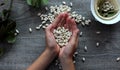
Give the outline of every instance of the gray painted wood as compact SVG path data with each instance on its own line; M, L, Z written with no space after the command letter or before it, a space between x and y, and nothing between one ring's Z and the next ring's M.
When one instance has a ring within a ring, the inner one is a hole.
M78 25L78 28L83 32L83 36L81 37L79 37L79 45L77 50L79 53L77 57L75 58L76 62L75 67L76 65L76 70L120 70L120 62L116 62L116 58L120 56L120 22L114 25L109 26L105 25L102 24L96 21L95 20L91 13L90 8L90 0L65 0L69 5L69 2L73 2L73 10L76 10L76 12L86 17L87 18L92 20L92 24L91 25L87 27L83 27L80 25ZM32 62L36 60L38 56L42 53L45 47L45 34L43 29L42 29L39 31L35 30L35 27L42 23L39 17L37 17L37 13L41 11L40 10L39 8L37 12L33 9L32 9L27 5L25 0L14 0L14 7L12 13L13 18L15 18L17 23L17 28L20 32L20 33L17 37L17 38L16 42L12 45L4 44L5 43L0 43L0 47L10 47L6 53L1 57L0 58L0 70L25 70ZM57 5L61 4L62 0L50 0L48 6L53 5ZM58 67L55 66L54 62L49 65L48 70L58 70ZM88 52L84 52L84 48L85 44L88 48ZM82 56L86 58L86 61L83 63L81 60ZM29 33L29 28L30 26L33 30L33 32L31 33ZM96 45L96 41L100 43L100 45L97 49ZM99 35L96 34L96 31L101 31L101 34ZM1 1L3 0L0 0Z

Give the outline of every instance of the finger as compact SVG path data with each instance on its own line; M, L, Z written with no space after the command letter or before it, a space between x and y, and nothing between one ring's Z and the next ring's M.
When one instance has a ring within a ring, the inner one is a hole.
M45 32L48 34L52 32L51 29L52 31L53 24L50 24L49 26L45 28Z
M65 46L70 48L70 49L75 51L78 46L78 42L79 36L77 34L77 37L75 37L73 36L70 40L67 46Z
M62 27L63 27L66 21L66 20L65 16L62 21L61 21L59 26Z
M66 19L66 23L65 27L70 30L71 24L71 18L72 20L71 16L70 16ZM69 12L68 15L70 15L70 14Z
M66 11L63 16L63 18L60 22L58 26L63 27L66 22L66 18L68 17L68 13Z
M79 35L78 34L75 46L76 49L78 46Z
M66 11L64 14L65 15L64 20L61 24L63 26L63 28L66 23L66 21L69 15Z
M63 16L59 23L58 22L58 27L62 27L63 23L65 23L65 14L63 14Z
M73 19L70 19L69 25L69 29L72 33L73 22Z
M78 29L74 30L74 31L70 39L70 42L73 46L76 42L78 37L79 31L79 29Z
M68 18L70 17L66 18L66 23L64 25L65 28L68 29L68 23L67 25L68 21Z
M53 23L52 22L54 29L62 19L64 14L62 13L56 17Z
M77 29L77 25L74 19L72 19L72 29L71 27L72 31L73 31Z
M71 22L71 17L69 16L66 20L65 28L68 29L69 29L69 25Z
M69 31L72 32L72 25L73 27L72 23L72 19L71 18L69 25Z

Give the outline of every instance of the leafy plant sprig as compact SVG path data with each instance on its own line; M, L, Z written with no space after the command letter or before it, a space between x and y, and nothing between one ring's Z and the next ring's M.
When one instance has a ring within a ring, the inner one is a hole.
M16 39L14 34L15 32L16 26L16 22L10 18L11 11L13 2L13 0L11 0L10 3L10 5L8 9L3 9L1 13L0 11L0 41L7 41L9 43L14 43ZM3 2L2 6L4 4Z
M46 5L48 2L48 0L27 0L27 4L33 6L33 7L37 7L37 8L41 6L42 5Z

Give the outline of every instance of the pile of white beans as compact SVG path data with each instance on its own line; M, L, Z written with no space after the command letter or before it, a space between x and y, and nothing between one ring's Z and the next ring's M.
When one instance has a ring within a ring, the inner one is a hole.
M70 38L72 34L72 32L71 32L67 29L66 29L63 27L59 27L56 29L54 29L53 33L57 43L58 43L58 45L62 47L68 44Z

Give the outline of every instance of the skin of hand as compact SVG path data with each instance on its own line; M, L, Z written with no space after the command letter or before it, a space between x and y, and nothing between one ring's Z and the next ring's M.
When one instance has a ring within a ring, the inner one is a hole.
M71 18L67 12L66 12L64 13L63 13L59 15L58 16L53 23L48 26L45 31L46 31L46 41L47 45L46 49L54 53L54 57L53 55L54 58L57 54L59 57L60 61L62 65L63 70L75 70L75 66L74 66L72 58L73 58L73 55L78 45L78 39L79 29L78 29L76 24L74 20L74 19ZM57 44L53 34L53 30L57 28L58 27L64 27L73 33L72 34L72 35L67 45L62 47L61 49L60 46Z
M60 26L63 26L66 21L65 18L66 20L68 16L69 16L67 12L63 13L62 13L59 15L58 16L53 23L48 26L45 31L46 33L46 41L47 47L45 48L56 53L57 54L59 54L60 50L60 47L57 43L53 34L53 30Z
M46 40L46 48L45 50L31 66L29 66L27 70L45 70L49 64L53 61L56 56L59 56L60 61L62 65L63 70L75 70L75 68L73 62L72 57L77 47L78 43L78 37L79 29L78 29L74 20L75 19L72 19L70 18L68 13L63 13L59 15L58 15L54 22L48 26L45 30L46 36L45 34ZM67 45L62 47L61 49L60 47L56 42L56 41L52 32L54 32L52 31L58 27L60 26L63 26L68 29L72 32L72 35Z
M74 20L75 19L71 19L70 17L66 17L68 18L62 20L61 23L62 21L61 25L68 29L72 32L72 35L67 45L62 47L61 49L60 47L59 58L62 65L63 70L75 70L75 69L72 58L73 58L73 55L78 45L78 39L79 29L78 29Z
M72 58L73 55L78 45L78 39L79 29L78 29L74 20L75 19L72 19L69 17L68 16L66 24L63 26L68 29L72 32L72 35L67 45L62 47L60 50L59 56L60 58L63 57L68 58Z

